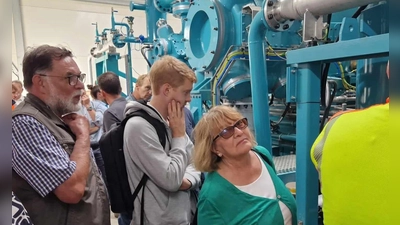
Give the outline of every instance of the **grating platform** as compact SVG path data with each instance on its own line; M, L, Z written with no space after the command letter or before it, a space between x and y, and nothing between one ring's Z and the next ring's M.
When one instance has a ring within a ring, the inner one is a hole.
M273 159L275 166L277 174L290 173L295 172L296 170L296 155L285 155L283 156L274 156Z

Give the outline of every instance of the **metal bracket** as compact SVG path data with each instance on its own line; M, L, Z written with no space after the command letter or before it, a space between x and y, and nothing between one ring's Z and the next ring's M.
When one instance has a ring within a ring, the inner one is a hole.
M360 38L360 32L359 25L357 19L351 18L343 18L341 27L339 33L339 41L351 40L355 39Z
M293 66L291 67L287 67L286 78L286 102L289 103L295 103L296 101L296 94L297 72L297 66Z
M242 14L251 14L251 18L254 19L255 15L261 10L261 7L257 6L256 6L253 4L248 4L242 7Z
M373 36L378 34L370 27L368 23L366 23L363 19L360 25L360 33L365 35L368 36Z
M308 42L316 40L321 40L323 36L322 37L322 32L324 28L323 20L322 16L315 17L312 13L307 10L304 14L303 27L303 40L304 42Z

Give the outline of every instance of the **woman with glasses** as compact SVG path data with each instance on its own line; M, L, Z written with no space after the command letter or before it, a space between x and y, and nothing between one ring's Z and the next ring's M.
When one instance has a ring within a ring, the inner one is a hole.
M209 172L201 189L198 205L198 225L205 225L215 224L222 225L248 224L277 225L293 225L297 224L295 199L276 174L271 155L267 149L256 145L254 137L248 127L248 120L233 108L228 106L216 106L203 116L194 129L195 140L194 165L200 172Z

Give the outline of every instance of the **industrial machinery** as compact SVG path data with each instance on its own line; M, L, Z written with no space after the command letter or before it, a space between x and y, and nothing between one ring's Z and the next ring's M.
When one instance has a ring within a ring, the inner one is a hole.
M309 152L315 139L330 116L341 111L367 107L374 104L383 103L388 96L388 81L385 75L385 69L389 54L388 5L386 1L372 0L341 0L333 1L311 0L179 0L146 0L144 5L131 2L130 10L146 10L148 37L134 37L131 25L116 24L112 16L111 36L115 47L120 48L131 43L142 43L147 52L149 65L163 55L171 55L186 63L194 70L198 78L192 93L191 110L196 121L214 105L225 104L235 107L249 119L250 127L255 134L258 143L272 152L279 176L286 183L296 180L296 196L298 207L298 224L318 225L318 211L317 198L319 193L317 173L310 160ZM166 20L167 12L182 20L182 32L175 33ZM107 61L113 53L103 51L101 62ZM128 29L125 34L115 30L115 26L124 26ZM110 70L114 68L102 66L99 71ZM101 41L97 38L96 43L101 46Z

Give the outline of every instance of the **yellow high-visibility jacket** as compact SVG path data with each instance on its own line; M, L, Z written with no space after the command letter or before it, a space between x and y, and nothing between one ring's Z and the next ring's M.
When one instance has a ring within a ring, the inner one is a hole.
M400 224L399 218L400 212L396 206L400 203L400 193L392 191L396 189L400 191L399 187L394 188L400 178L400 171L396 171L395 165L400 163L400 159L395 157L400 150L400 146L396 149L389 146L389 103L380 105L376 105L366 109L347 112L333 117L327 124L312 146L311 153L311 159L319 172L321 184L323 200L324 225L396 225Z

